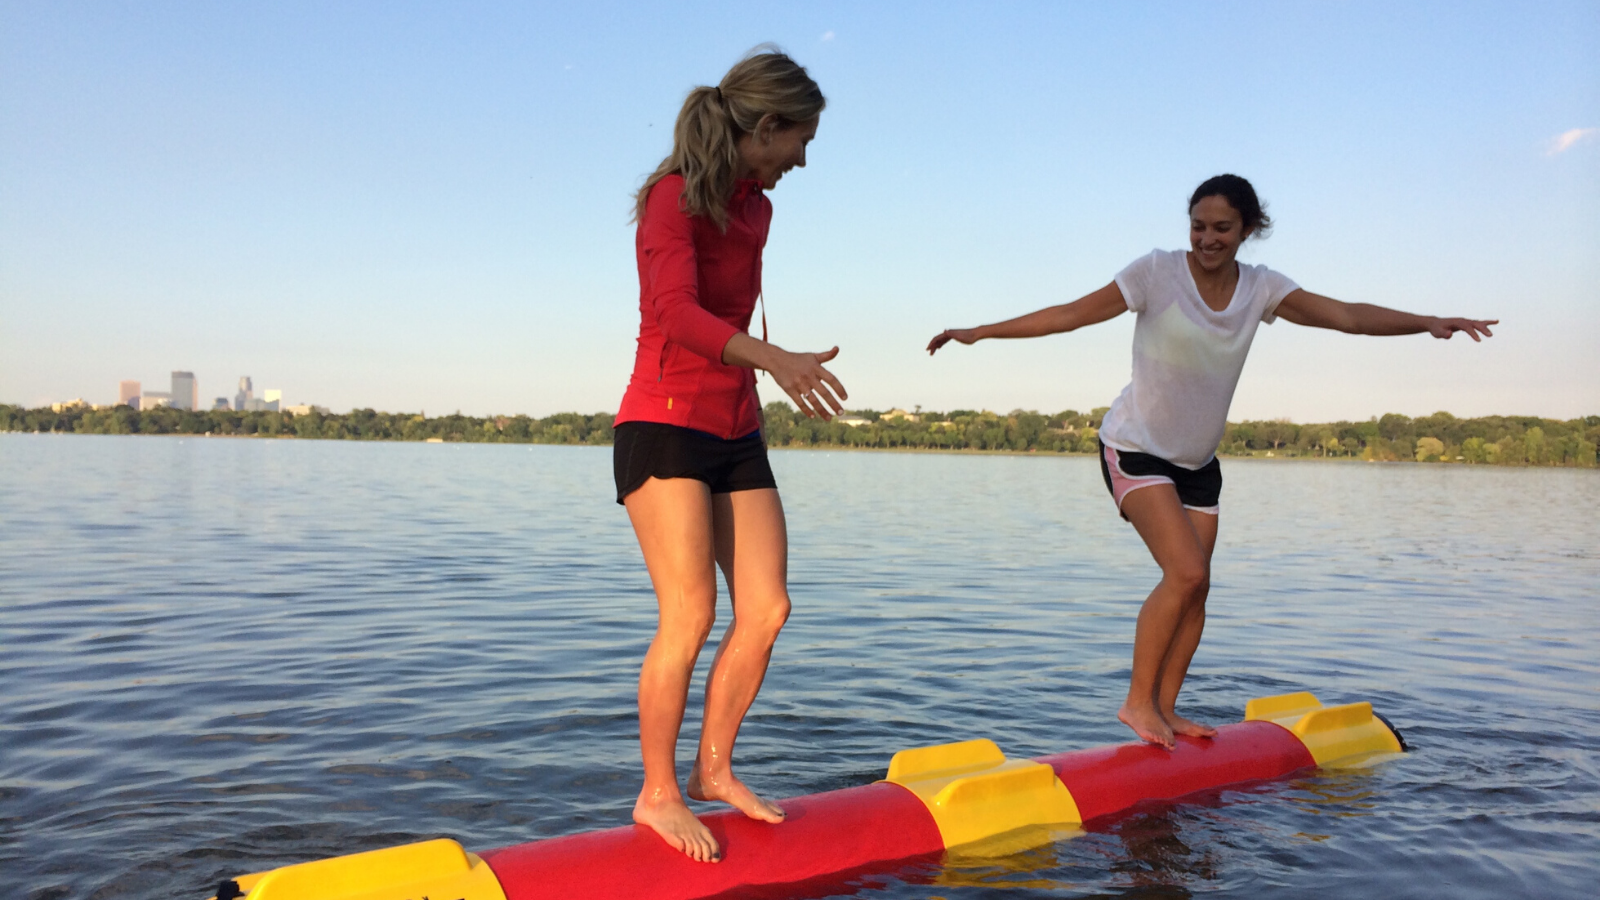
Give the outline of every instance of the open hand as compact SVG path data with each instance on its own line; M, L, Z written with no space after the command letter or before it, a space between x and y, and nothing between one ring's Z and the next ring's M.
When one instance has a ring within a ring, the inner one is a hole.
M822 365L838 356L840 349L836 346L826 352L814 353L780 351L779 356L767 369L774 380L795 403L798 409L808 417L819 417L826 421L843 412L842 400L847 399L847 393L837 378Z
M1498 324L1498 320L1478 320L1463 318L1445 318L1433 317L1428 325L1428 332L1437 339L1448 339L1457 331L1468 333L1475 342L1482 342L1478 332L1487 337L1493 336L1488 326Z
M934 337L927 346L927 352L931 355L951 340L955 340L965 345L972 345L978 338L976 329L947 329Z

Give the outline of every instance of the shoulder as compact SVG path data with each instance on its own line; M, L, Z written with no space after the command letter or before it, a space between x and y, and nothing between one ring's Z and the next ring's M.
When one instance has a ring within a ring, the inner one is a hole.
M1252 308L1257 310L1261 321L1271 324L1276 320L1278 307L1285 298L1299 288L1298 284L1282 273L1263 265L1249 265L1240 263L1241 287L1248 290L1247 299Z
M1297 285L1290 277L1279 271L1272 269L1265 265L1255 265L1240 263L1241 276L1248 278L1260 289L1270 294L1291 292Z
M639 225L641 235L669 232L675 233L692 228L692 218L683 210L682 199L685 183L681 175L675 173L664 176L649 188Z
M1152 251L1148 258L1152 268L1166 273L1177 272L1188 273L1188 250L1163 250L1157 249Z
M646 202L646 210L654 210L662 207L673 210L679 210L681 198L685 184L685 179L679 174L673 173L664 176L650 187Z
M1181 250L1164 250L1157 248L1137 258L1125 267L1124 272L1139 272L1155 275L1187 270L1186 252Z
M1148 254L1137 258L1122 269L1114 278L1128 308L1135 313L1145 312L1150 296L1159 292L1156 287L1163 277L1164 272L1171 268L1170 251L1155 249Z
M1184 251L1169 251L1154 249L1148 254L1137 258L1126 266L1117 276L1119 283L1124 281L1148 283L1163 277L1172 277L1174 273L1185 272L1187 265Z

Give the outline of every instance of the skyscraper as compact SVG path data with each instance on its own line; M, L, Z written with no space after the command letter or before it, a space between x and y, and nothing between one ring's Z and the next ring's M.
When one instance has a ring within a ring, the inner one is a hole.
M184 371L172 371L171 376L171 405L176 409L195 410L198 406L198 388L196 380L192 372Z
M263 395L263 408L270 411L279 411L282 400L282 391L279 389L265 389Z
M136 380L121 380L119 384L118 405L127 405L136 409L139 408L139 400L141 393L141 383Z
M248 409L253 398L253 386L252 379L248 376L242 376L239 380L239 390L235 396L234 407L235 411L244 411Z

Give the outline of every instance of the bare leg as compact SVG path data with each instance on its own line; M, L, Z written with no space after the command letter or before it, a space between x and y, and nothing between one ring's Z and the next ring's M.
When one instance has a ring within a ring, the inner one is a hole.
M785 813L775 804L758 797L733 774L730 760L739 728L764 679L775 640L790 611L786 586L787 550L786 525L778 493L773 488L712 495L716 556L731 590L734 618L720 642L707 684L702 734L696 761L687 785L688 796L698 800L719 800L731 804L752 818L774 823L783 821Z
M1171 484L1156 484L1130 491L1123 499L1122 510L1138 532L1162 570L1162 580L1149 595L1138 616L1129 693L1117 716L1145 741L1168 748L1174 747L1173 729L1162 713L1160 691L1163 673L1180 630L1195 604L1203 605L1209 577L1208 554ZM1174 666L1180 684L1188 659L1184 659L1182 666ZM1196 645L1203 618L1193 625Z
M640 736L645 779L633 813L634 820L655 830L667 843L699 862L720 860L720 849L711 833L687 808L675 775L675 750L686 703L688 686L696 660L714 622L716 593L711 502L707 485L694 479L649 479L624 500L648 568L659 606L658 628L641 668L639 687Z
M1189 665L1201 639L1206 615L1205 607L1209 586L1208 581L1196 602L1191 603L1180 626L1163 664L1158 693L1158 706L1164 718L1175 733L1205 738L1215 737L1216 728L1189 720L1175 712L1175 704L1188 670ZM1217 538L1219 516L1185 508L1185 512L1194 528L1205 552L1208 573Z

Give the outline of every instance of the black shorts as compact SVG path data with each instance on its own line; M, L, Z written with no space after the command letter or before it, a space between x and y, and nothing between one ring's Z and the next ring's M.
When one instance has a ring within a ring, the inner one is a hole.
M713 494L776 487L763 438L758 431L729 441L697 430L655 422L632 421L616 426L614 440L614 470L618 504L650 478L692 478L706 483Z
M1100 458L1103 477L1120 512L1125 496L1135 489L1161 483L1174 485L1183 507L1214 515L1219 514L1222 479L1219 461L1214 457L1198 470L1190 470L1153 455L1129 451L1119 451L1100 442Z

